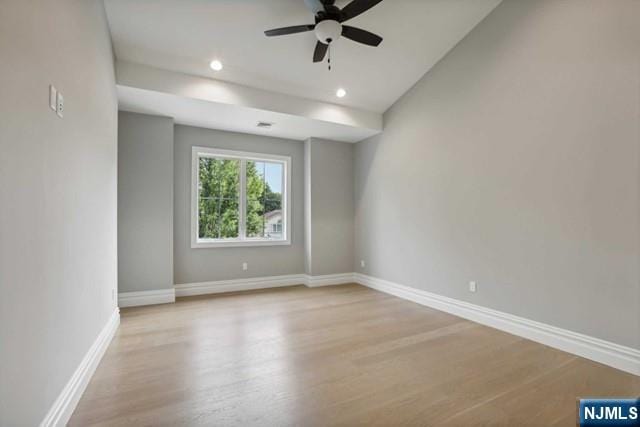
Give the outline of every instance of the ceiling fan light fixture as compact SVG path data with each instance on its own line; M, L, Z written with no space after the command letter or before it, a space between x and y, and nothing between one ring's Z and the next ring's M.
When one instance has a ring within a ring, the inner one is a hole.
M341 36L342 30L342 25L338 21L329 19L319 22L315 27L315 34L317 38L320 42L325 44L329 44L336 40Z
M346 95L347 94L345 89L341 88L339 88L336 92L336 96L339 98L344 98Z
M345 7L340 8L335 5L335 0L304 0L308 8L314 15L315 24L305 24L272 29L264 32L267 37L282 36L313 31L317 39L313 54L313 63L323 62L325 57L329 54L328 67L331 71L330 45L339 38L343 37L364 45L376 47L383 41L382 37L363 29L341 24L366 12L384 0L351 0Z
M215 59L217 60L212 60L210 63L210 68L215 71L221 71L223 67L223 66L220 60Z

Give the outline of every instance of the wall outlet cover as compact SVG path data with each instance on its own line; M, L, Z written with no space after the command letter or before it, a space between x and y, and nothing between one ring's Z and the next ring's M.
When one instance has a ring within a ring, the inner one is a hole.
M54 111L57 111L57 90L53 85L49 85L49 104L50 108Z
M64 99L62 94L58 90L57 95L57 115L61 118L63 118L64 114Z

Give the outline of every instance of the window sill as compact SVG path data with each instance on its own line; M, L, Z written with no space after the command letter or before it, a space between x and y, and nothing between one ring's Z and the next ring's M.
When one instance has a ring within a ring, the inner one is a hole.
M191 249L214 248L243 247L279 246L291 245L290 240L232 240L228 241L199 241L191 243Z

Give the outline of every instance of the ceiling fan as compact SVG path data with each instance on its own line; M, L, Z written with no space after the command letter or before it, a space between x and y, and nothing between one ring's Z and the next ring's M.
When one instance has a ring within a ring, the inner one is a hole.
M348 5L341 9L335 6L335 0L304 0L307 6L314 14L315 24L292 26L265 31L265 35L269 37L314 31L318 40L313 55L313 62L322 62L331 44L341 36L366 45L376 47L383 41L382 37L362 29L342 24L345 22L367 11L383 0L353 0ZM329 70L331 68L329 57Z

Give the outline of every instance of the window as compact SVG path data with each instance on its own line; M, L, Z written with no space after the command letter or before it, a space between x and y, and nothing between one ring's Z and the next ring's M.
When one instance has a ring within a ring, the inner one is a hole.
M198 147L192 147L192 233L191 244L192 248L207 247L278 245L290 244L290 205L288 199L290 191L290 157L232 151Z

